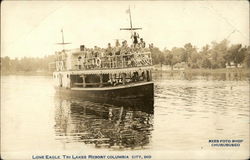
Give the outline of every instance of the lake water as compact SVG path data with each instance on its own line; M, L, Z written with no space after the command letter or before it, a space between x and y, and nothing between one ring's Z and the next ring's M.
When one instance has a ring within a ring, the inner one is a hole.
M102 153L109 154L129 154L139 153L142 155L149 155L153 157L152 159L165 159L161 157L174 159L186 157L200 159L208 156L212 159L225 158L237 158L246 159L249 155L249 80L245 77L237 77L229 75L203 76L190 76L163 74L155 74L154 78L155 92L154 103L149 101L138 101L102 103L87 99L74 99L67 97L58 96L55 92L53 85L52 78L44 76L1 76L1 151L3 156L7 158L19 159L32 159L33 155L55 154L60 155L63 153L81 155ZM210 140L241 140L240 146L234 147L219 147L211 146Z

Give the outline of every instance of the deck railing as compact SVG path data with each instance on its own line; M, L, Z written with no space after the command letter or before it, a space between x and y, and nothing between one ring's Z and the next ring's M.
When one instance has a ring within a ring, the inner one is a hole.
M148 66L152 65L152 61L151 52L142 52L140 53L135 53L119 55L108 56L98 57L87 57L89 58L83 57L77 60L77 58L71 61L71 66L67 66L66 61L56 61L56 69L57 71L68 70L83 70L102 69L111 69L122 68L135 67Z

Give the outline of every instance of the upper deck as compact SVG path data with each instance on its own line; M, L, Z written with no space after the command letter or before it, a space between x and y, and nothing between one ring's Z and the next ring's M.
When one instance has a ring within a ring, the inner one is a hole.
M112 48L108 48L104 49L99 48L91 49L86 49L64 50L60 52L56 52L56 61L50 64L50 68L54 68L56 72L57 71L65 71L98 70L119 69L137 67L141 67L152 66L152 60L151 53L149 48L131 47L121 48L123 47L116 47Z

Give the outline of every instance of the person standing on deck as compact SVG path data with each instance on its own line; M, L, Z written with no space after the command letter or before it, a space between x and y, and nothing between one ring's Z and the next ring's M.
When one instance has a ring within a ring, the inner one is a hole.
M122 55L130 53L129 52L129 48L126 40L122 42L122 44L121 51L120 51Z
M120 55L120 45L119 40L116 40L115 49L115 55Z
M108 67L112 68L113 64L112 65L113 61L113 57L110 56L113 56L113 50L110 43L108 43L108 46L106 50L106 56L108 56L108 57L105 61L105 66L110 66Z
M99 50L97 46L94 46L94 56L95 58L99 57L99 51L98 53Z
M106 50L106 55L108 56L112 56L113 55L112 52L112 48L110 43L108 43L108 46Z
M134 33L131 37L133 41L134 47L138 44L139 34L135 32Z
M122 57L121 58L122 63L121 61L122 64L120 65L127 65L128 58L128 54L130 54L130 48L129 48L126 40L122 42L121 53Z
M82 57L80 55L78 58L77 65L79 70L83 69L82 68Z
M143 42L143 38L140 38L140 43L139 43L141 48L145 48L146 45L144 41Z
M120 43L118 39L117 38L115 46L118 47L120 47Z

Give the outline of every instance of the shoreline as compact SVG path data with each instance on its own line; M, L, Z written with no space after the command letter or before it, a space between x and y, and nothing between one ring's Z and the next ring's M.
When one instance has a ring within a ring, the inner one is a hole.
M250 74L250 69L246 68L222 68L218 69L193 69L177 70L153 70L153 73L158 73L156 72L163 73L179 73L196 74L215 74L232 73L237 73L246 74L246 75Z
M196 75L211 74L216 74L233 73L238 73L243 75L250 76L250 69L246 68L222 68L218 69L194 69L176 70L161 70L153 69L153 71L152 72L157 74L158 73L179 73L192 74ZM52 76L53 74L53 72L27 72L21 71L23 72L1 72L1 76L18 75L36 76Z

